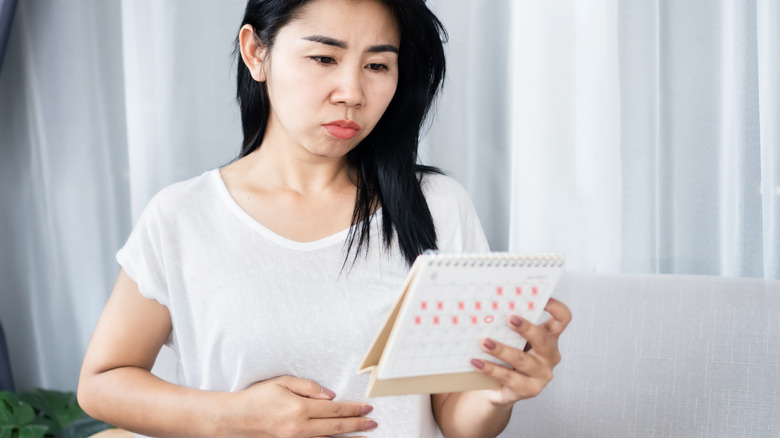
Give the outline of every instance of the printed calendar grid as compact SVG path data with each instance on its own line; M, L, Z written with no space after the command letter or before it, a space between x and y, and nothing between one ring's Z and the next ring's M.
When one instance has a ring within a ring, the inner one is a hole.
M379 371L379 378L395 378L415 376L469 372L474 371L469 361L474 357L501 363L497 359L482 351L479 342L486 337L522 350L526 342L506 324L510 314L518 314L531 321L538 319L551 292L551 283L546 269L531 269L523 267L488 270L486 275L494 274L491 282L483 278L473 279L468 271L460 266L448 266L440 266L421 278L417 288L425 290L425 297L413 297L406 300L397 320L399 331L388 344L385 354L392 356Z

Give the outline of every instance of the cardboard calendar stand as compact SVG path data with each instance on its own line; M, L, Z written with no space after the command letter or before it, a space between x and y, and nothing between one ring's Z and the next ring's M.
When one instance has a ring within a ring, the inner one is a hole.
M404 284L401 295L396 302L358 369L358 373L371 373L366 393L367 397L413 394L427 394L457 392L469 390L496 389L500 387L499 381L475 371L433 373L391 378L379 378L380 367L387 366L388 356L385 352L392 336L399 336L403 322L398 319L406 302L422 294L419 287L426 265L432 265L431 258L454 263L457 269L470 269L466 265L483 262L494 264L503 264L521 263L536 266L550 266L552 274L545 273L548 284L540 294L539 301L543 301L539 307L544 307L562 271L563 261L560 256L534 256L503 253L489 253L469 256L428 254L418 257L411 269ZM532 323L542 314L540 309ZM534 294L538 293L534 287Z
M361 364L358 373L372 372L370 378L366 393L366 397L414 394L457 392L461 391L483 389L494 389L501 386L494 378L475 372L419 376L388 379L378 379L377 369L382 358L382 355L410 286L423 265L415 262L405 282L402 293L382 327Z

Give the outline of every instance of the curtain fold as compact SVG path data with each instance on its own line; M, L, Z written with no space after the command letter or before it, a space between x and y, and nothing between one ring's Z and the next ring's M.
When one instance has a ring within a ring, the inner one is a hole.
M620 179L620 109L617 54L617 1L571 3L554 1L550 2L516 2L512 4L512 49L509 55L513 60L512 73L512 187L509 249L517 251L564 252L569 266L582 270L618 271L620 262L621 210L620 198L623 191Z
M17 0L0 0L0 69L2 65L6 47L9 34L15 11Z
M761 187L761 153L758 90L758 74L756 6L755 2L725 2L721 9L720 50L722 56L718 70L722 72L720 87L722 91L719 108L719 138L721 159L719 177L721 182L719 192L714 195L721 201L720 213L723 223L720 229L721 248L719 272L731 276L762 277L764 268L762 245L763 237Z
M772 0L758 0L756 5L758 77L758 97L760 136L760 155L762 226L764 236L762 250L764 277L771 278L780 278L780 78L780 25L780 3Z
M622 206L621 239L622 268L630 271L645 272L658 272L660 256L662 250L658 237L662 220L659 216L657 207L660 197L660 189L657 184L662 154L659 134L661 105L660 86L660 10L658 2L647 2L619 3L618 35L632 34L632 38L621 38L618 42L620 55L618 60L621 107L620 121L631 128L620 130L621 155L620 170L627 178L621 178L623 195L620 201Z

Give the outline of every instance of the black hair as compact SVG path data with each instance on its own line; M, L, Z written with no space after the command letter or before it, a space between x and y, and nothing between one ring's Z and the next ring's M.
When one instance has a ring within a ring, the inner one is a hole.
M424 0L379 0L391 11L400 29L399 65L398 82L395 94L386 110L370 134L347 154L348 161L357 171L357 192L352 219L352 227L347 238L347 251L345 263L353 249L355 258L370 242L370 224L374 211L381 206L383 242L388 249L394 235L405 259L410 265L418 255L427 249L437 249L436 236L433 220L421 188L421 182L424 174L441 172L435 168L417 163L419 138L429 111L444 79L445 69L444 43L448 37L442 24L426 5ZM237 59L237 98L240 108L244 138L239 158L244 157L259 147L264 136L270 111L270 105L265 85L254 80L244 63L236 40L235 52ZM242 23L252 25L257 40L271 51L278 31L295 18L297 13L311 0L249 0Z

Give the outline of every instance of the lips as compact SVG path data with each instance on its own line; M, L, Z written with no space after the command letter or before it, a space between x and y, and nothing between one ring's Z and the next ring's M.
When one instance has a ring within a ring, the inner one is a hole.
M357 135L361 128L359 124L350 120L335 120L322 125L327 130L330 135L339 139L351 139Z

